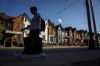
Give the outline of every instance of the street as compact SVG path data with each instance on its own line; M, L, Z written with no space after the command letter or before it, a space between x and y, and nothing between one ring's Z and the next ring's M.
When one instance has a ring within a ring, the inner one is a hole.
M69 66L73 65L74 62L78 62L92 60L99 58L100 58L100 50L88 50L88 48L84 47L69 47L65 48L43 48L43 51L46 53L47 57L45 58L37 58L32 55L30 55L24 56L24 60L22 61L23 60L18 60L14 55L14 53L18 53L23 51L23 48L0 48L0 66Z

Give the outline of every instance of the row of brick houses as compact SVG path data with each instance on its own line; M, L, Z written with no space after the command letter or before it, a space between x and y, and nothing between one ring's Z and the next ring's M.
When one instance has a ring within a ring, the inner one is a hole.
M45 20L45 26L46 24L45 31L42 31L40 35L41 38L42 36L43 42L45 45L49 45L47 44L51 45L67 45L71 46L72 45L76 45L84 43L84 40L88 40L88 32L85 30L78 30L75 28L69 27L63 28L61 24L57 25L55 25L52 21L51 23L50 19L46 19L48 20ZM30 31L29 29L24 30L26 31L21 31L21 29L27 27L29 24L30 26L30 19L26 13L24 13L16 17L12 17L7 15L3 13L0 13L0 30L3 29L4 29L4 33L1 31L3 37L1 37L5 39L2 39L2 41L1 45L5 46L5 47L20 46L23 44L23 39L24 37L28 37L28 35Z
M5 31L5 33L1 35L4 35L2 36L6 38L2 40L3 42L2 43L4 44L1 44L7 47L15 46L19 45L17 44L21 42L24 36L28 35L26 33L24 34L25 33L20 30L30 24L30 22L29 24L30 20L28 16L24 13L23 14L18 16L19 17L12 17L7 15L3 13L0 13L0 28L4 29ZM27 22L26 20L27 18ZM25 35L25 34L26 34L27 35Z

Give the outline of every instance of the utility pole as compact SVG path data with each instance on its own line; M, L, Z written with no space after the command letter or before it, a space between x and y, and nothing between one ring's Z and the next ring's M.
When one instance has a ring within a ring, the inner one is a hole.
M99 49L97 48L99 48L98 44L98 40L97 31L95 19L94 12L93 4L92 0L90 0L90 4L91 8L92 17L94 29L95 41L95 48Z
M86 7L87 15L88 23L89 35L89 43L88 47L89 45L89 50L91 50L95 49L93 42L92 30L91 23L90 14L89 5L88 1L90 0L85 0L86 2Z

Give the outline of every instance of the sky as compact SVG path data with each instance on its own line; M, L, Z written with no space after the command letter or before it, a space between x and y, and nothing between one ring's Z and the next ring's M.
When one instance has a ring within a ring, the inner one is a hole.
M3 12L10 16L12 16L16 17L24 13L26 13L31 19L33 15L31 14L30 9L31 6L36 6L38 8L38 12L41 14L42 18L46 19L50 19L52 23L53 21L55 24L56 25L60 24L64 27L62 28L69 27L77 28L77 30L84 29L84 30L88 30L88 26L87 17L86 11L85 0L0 0L0 12ZM100 34L99 24L100 26L100 6L99 8L100 4L100 0L93 0L93 4L95 17L97 28L97 30ZM93 27L93 24L92 25Z

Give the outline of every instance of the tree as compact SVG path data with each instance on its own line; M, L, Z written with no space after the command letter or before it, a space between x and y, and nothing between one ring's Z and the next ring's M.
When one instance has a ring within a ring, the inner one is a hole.
M0 40L4 39L3 38L3 34L5 33L2 33L6 30L4 28L0 27Z

